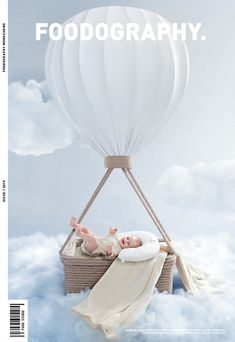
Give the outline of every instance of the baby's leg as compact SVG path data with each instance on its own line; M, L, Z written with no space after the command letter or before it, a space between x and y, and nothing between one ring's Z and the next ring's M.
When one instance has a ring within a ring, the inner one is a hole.
M87 227L83 226L85 225L79 224L77 223L78 219L76 217L72 217L70 221L70 226L74 228L76 231L77 233L76 226L78 229L79 227L82 233L83 231L83 233L92 235L93 234L91 230Z
M79 227L81 231L82 232L86 234L93 235L92 231L87 227L84 226L80 224L78 224Z
M76 235L80 237L84 242L85 240L85 246L88 252L91 252L95 250L97 246L97 240L95 236L91 234L87 234L82 231L83 230L78 227L75 227Z
M97 248L97 241L96 237L88 234L89 235L85 235L84 233L83 237L84 235L83 241L85 241L85 247L87 251L91 253L92 252Z

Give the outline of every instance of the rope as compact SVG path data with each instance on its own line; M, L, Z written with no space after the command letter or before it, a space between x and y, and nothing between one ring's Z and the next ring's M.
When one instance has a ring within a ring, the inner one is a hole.
M140 192L145 201L148 205L148 206L155 218L158 224L164 232L168 239L169 240L171 241L171 238L170 237L164 228L162 224L154 211L154 209L153 209L145 196L145 195L141 189L130 169L127 169L127 171L131 177L136 186Z
M157 217L153 209L150 205L134 177L131 173L129 169L124 169L125 168L122 169L127 178L137 195L140 199L145 208L156 226L159 231L169 247L171 253L175 253L174 249L172 245L169 237L162 225Z
M171 240L157 216L144 194L134 177L130 170L131 169L122 168L122 170L133 188L139 198L147 211L149 215L165 241L169 247L171 253L175 253L174 249L171 243ZM81 214L77 222L80 223L86 214L102 188L106 182L113 170L113 168L109 168L101 180L92 196L91 197ZM61 254L68 243L72 237L75 231L76 230L72 229L71 233L70 233L59 252Z
M98 185L95 191L88 202L81 214L77 222L80 223L88 211L92 204L96 198L98 194L109 177L113 169L109 168L106 172L105 174ZM69 235L63 245L59 252L61 255L62 253L68 242L69 242L73 235L75 231L75 229L72 229L71 233Z

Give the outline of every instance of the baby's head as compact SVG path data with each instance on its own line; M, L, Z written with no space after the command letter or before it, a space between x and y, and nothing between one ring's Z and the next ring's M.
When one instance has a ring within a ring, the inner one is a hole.
M138 236L134 235L128 235L124 237L120 239L119 238L119 242L122 248L133 248L138 247L142 245L142 241L141 240Z

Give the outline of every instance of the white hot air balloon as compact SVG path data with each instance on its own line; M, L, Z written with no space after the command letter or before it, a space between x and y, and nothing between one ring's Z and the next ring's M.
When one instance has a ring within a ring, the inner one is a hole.
M130 170L132 164L129 156L133 155L151 140L158 132L171 115L182 96L187 83L188 75L188 53L184 42L179 40L173 40L171 31L163 40L129 40L125 39L115 40L110 37L104 40L94 38L84 41L78 33L77 39L71 40L64 38L57 40L51 40L48 45L46 56L46 76L49 88L55 101L73 126L79 137L93 148L101 155L105 157L105 165L108 169L79 218L78 223L82 220L85 215L114 168L121 168L172 252L174 251L170 238L160 222ZM129 24L134 23L138 25L140 32L144 31L146 24L150 23L156 37L158 24L170 24L158 14L143 9L117 6L107 6L88 10L78 14L66 21L62 26L62 32L68 24L78 27L83 23L88 23L95 27L101 23L110 26L117 22L125 27ZM62 252L74 233L73 229L60 251L63 260Z
M173 40L170 32L162 41L149 39L143 40L114 40L110 37L102 41L95 38L88 40L81 40L79 36L74 40L62 39L49 42L46 55L46 77L52 96L75 129L78 135L99 153L103 156L114 155L133 155L156 135L167 120L171 115L182 96L188 79L188 55L184 41ZM117 23L124 25L131 23L137 24L142 32L147 22L151 24L156 33L158 23L169 23L158 14L143 9L117 6L109 6L87 10L72 17L63 24L63 29L67 23L72 23L78 26L82 23L90 23L94 27L101 22L110 25Z
M171 292L173 269L175 262L185 287L192 293L198 293L200 288L211 289L202 271L190 264L180 251L176 248L138 184L131 171L130 155L134 154L154 137L171 115L182 96L187 83L188 75L188 54L184 42L179 40L175 41L170 33L162 40L129 40L125 39L115 40L110 37L104 40L95 39L83 40L78 36L75 40L63 39L49 42L46 59L46 75L50 90L55 100L74 127L78 135L100 154L105 157L105 165L108 169L77 221L81 222L114 168L121 168L165 241L170 247L159 279L161 290ZM170 24L159 15L143 9L115 6L90 9L76 15L63 24L63 30L68 23L79 27L81 23L90 23L94 27L100 23L111 25L115 23L122 24L124 28L128 23L136 23L142 32L148 22L156 32L159 23ZM91 287L95 285L92 281L91 272L95 269L96 277L102 277L104 271L100 271L102 262L99 258L97 263L84 264L84 257L77 263L77 256L71 255L73 244L69 245L67 250L70 254L63 253L73 234L73 229L59 252L64 265L65 275L65 292L76 292L87 286ZM155 250L148 258L156 256ZM138 251L146 246L140 246ZM103 265L107 268L106 260Z
M170 238L131 172L131 160L130 156L134 154L154 137L171 115L182 96L187 83L188 75L188 56L186 47L183 41L173 39L171 32L162 40L129 40L125 39L115 40L110 37L104 40L97 39L83 40L79 35L73 41L65 38L49 42L46 58L46 75L50 90L55 100L74 128L78 135L100 154L105 157L105 165L108 169L77 221L81 222L114 168L121 168L165 241L170 248L165 260L166 272L163 265L162 273L159 278L163 290L171 292L173 268L175 261L185 288L196 294L200 288L207 287L206 279L200 270L189 264L180 251L176 250ZM67 25L79 27L81 23L90 23L94 28L99 22L110 26L117 22L125 27L129 24L136 23L142 32L149 22L156 36L159 23L169 24L166 20L157 14L143 9L115 6L90 9L71 18L63 24L63 31ZM69 255L62 253L74 233L73 229L60 250L61 261L64 265L65 275L65 292L76 292L87 286L92 287L95 283L91 284L91 273L95 269L96 276L102 277L104 271L100 271L101 260L88 266L83 262L84 258L77 263L77 257L71 254L73 244L68 246ZM105 260L104 269L108 268ZM146 246L140 246L138 251ZM154 248L154 254L148 257L156 256Z

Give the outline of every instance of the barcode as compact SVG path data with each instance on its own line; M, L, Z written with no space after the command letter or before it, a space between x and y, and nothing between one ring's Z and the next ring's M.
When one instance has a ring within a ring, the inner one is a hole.
M11 301L10 304L9 318L10 320L9 330L11 341L13 341L16 339L20 338L20 342L27 341L27 328L28 314L27 301Z

